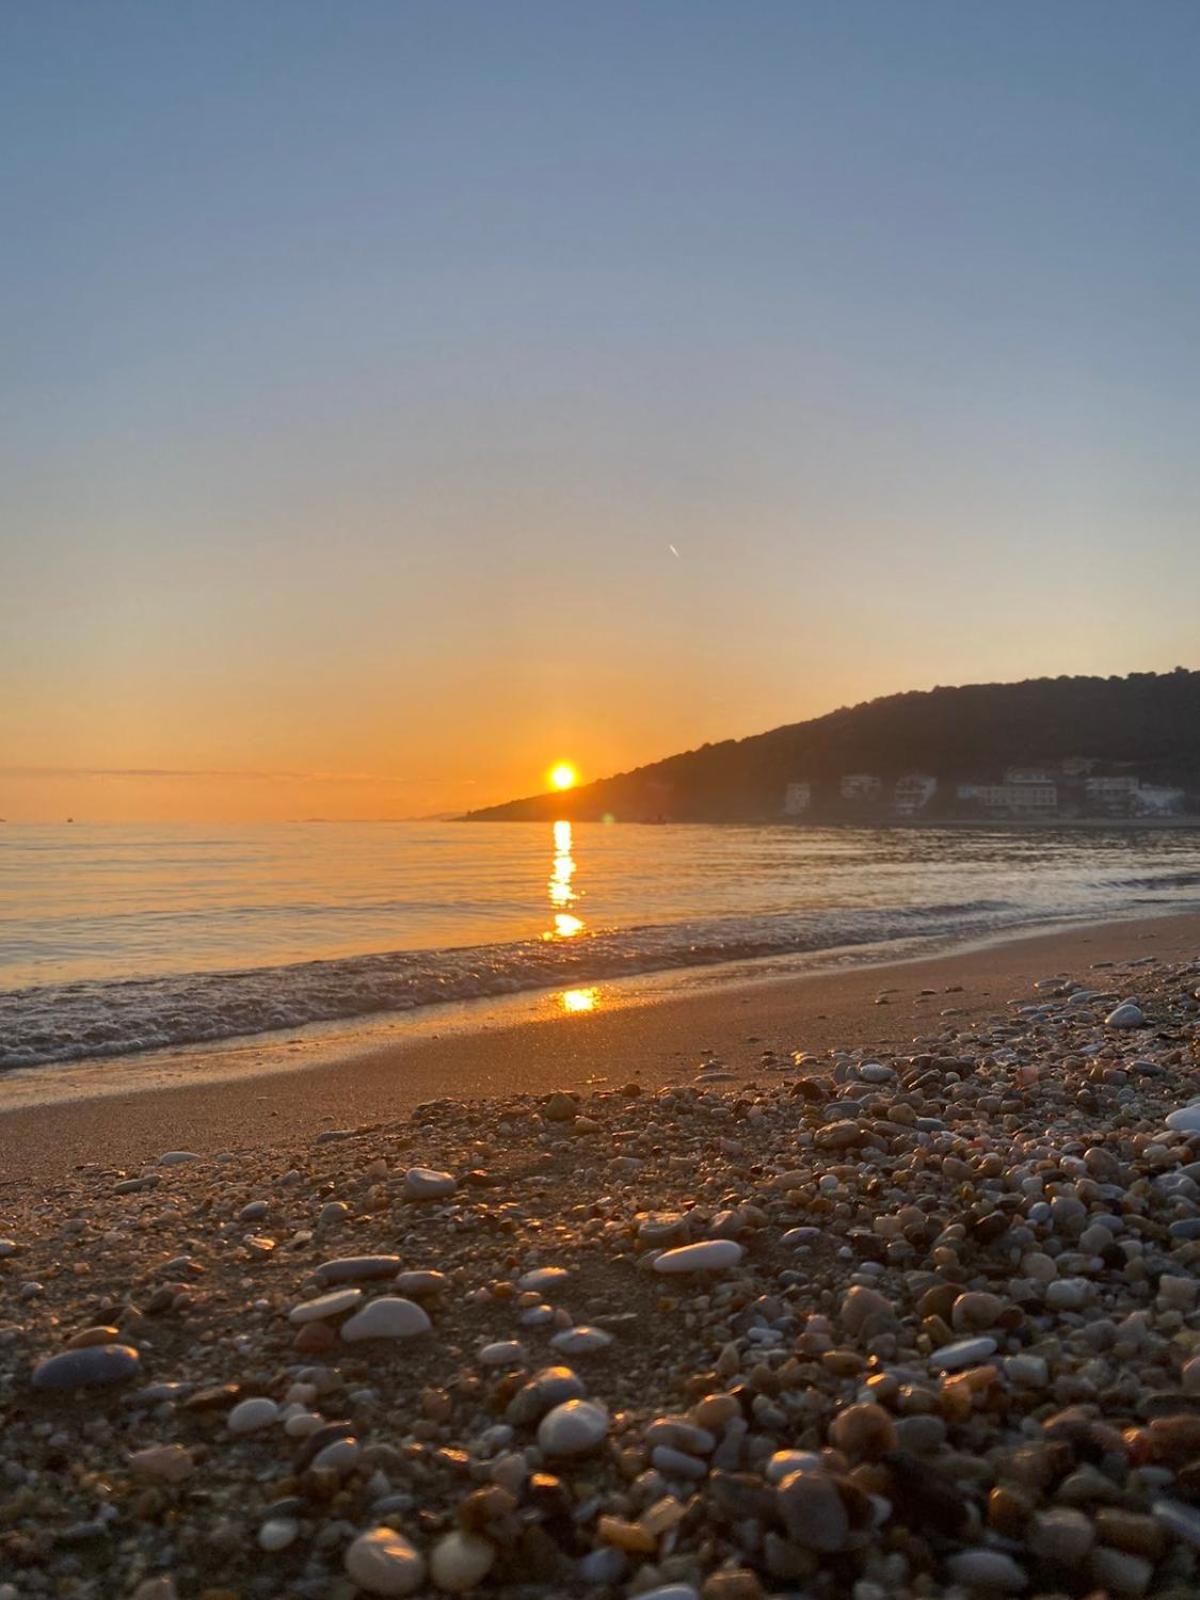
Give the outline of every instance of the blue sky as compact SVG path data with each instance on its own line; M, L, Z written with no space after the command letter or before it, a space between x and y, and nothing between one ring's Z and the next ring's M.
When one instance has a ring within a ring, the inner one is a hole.
M295 774L337 791L329 805L365 814L434 808L536 788L543 763L566 753L594 774L894 689L990 678L1196 665L1199 207L1198 8L1190 4L705 3L70 5L41 0L0 16L0 333L0 719L0 797L5 814L202 814L313 809ZM228 771L291 775L258 785L222 781Z

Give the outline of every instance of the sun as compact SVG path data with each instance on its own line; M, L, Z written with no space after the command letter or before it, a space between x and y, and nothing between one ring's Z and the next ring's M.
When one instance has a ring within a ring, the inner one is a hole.
M578 773L574 765L568 762L561 762L553 766L548 773L549 780L553 788L560 791L570 790L578 783Z

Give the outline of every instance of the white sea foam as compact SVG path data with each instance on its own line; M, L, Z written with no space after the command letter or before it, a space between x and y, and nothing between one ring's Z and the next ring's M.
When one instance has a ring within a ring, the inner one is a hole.
M9 829L0 831L0 1068L131 1054L543 988L573 988L634 974L851 948L864 958L1055 920L1107 917L1197 903L1200 849L1195 836L968 830L840 830L773 828L620 828L523 825L494 828L434 824L233 829ZM557 936L564 907L570 937Z

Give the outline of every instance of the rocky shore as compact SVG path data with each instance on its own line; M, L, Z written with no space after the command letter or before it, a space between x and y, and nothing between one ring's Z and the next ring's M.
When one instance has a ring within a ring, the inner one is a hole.
M704 1058L686 1086L646 1093L623 1062L597 1092L425 1104L403 1120L210 1154L174 1149L137 1172L87 1165L6 1212L0 1243L0 1599L348 1600L356 1594L651 1595L660 1600L756 1600L762 1593L853 1600L914 1596L1193 1596L1200 1591L1200 1106L1200 962L1145 961L1049 975L986 1018L957 1019L951 996L902 1054L854 1048L765 1055L751 1082Z

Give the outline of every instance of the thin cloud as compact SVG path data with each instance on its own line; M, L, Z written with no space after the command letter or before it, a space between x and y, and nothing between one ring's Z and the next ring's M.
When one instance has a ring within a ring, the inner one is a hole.
M61 778L135 779L140 780L226 780L273 783L284 782L306 782L335 784L425 785L442 784L475 785L478 780L471 778L454 778L442 776L402 776L364 772L347 773L314 771L215 769L120 768L52 766L0 766L0 777L46 779Z

